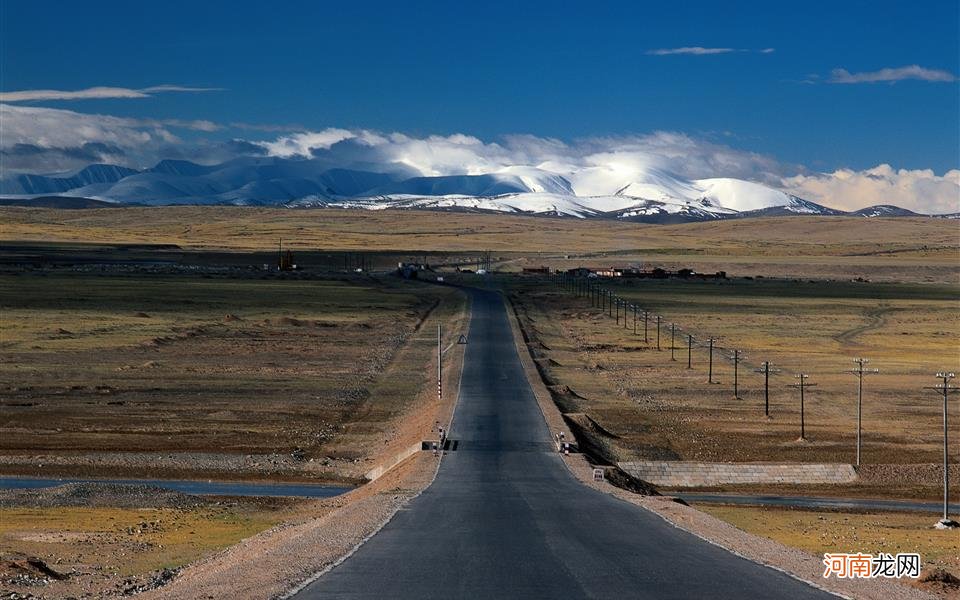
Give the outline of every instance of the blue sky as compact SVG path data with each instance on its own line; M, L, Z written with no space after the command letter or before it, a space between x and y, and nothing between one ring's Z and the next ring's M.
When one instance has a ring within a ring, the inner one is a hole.
M198 2L46 2L42 0L3 0L0 27L1 92L41 90L73 91L102 86L140 90L164 84L220 90L199 92L150 92L139 98L68 100L13 100L13 104L138 119L208 121L222 125L215 131L177 131L178 137L273 139L282 131L361 128L419 136L463 133L491 141L513 133L568 140L669 131L763 155L813 171L862 170L886 163L897 169L933 169L938 175L960 166L960 9L956 0L924 2L683 3L599 2ZM231 122L279 127L274 131L230 127ZM714 49L659 54L654 51L679 48Z

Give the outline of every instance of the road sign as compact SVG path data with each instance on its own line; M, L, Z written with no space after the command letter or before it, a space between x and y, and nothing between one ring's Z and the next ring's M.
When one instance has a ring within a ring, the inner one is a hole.
M605 476L604 475L604 469L600 468L593 468L593 481L603 481Z

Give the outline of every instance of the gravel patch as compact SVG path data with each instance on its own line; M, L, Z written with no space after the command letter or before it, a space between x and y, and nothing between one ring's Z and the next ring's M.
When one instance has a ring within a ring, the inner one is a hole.
M39 508L64 507L105 507L128 508L188 508L203 505L208 502L203 498L174 491L157 486L105 483L84 483L65 484L51 488L0 490L0 508L22 507Z

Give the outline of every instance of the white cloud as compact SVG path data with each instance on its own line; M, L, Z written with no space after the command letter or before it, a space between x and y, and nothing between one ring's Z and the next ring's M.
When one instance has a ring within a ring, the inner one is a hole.
M0 104L0 120L4 124L0 148L4 155L1 177L13 171L47 172L74 168L98 160L138 167L155 162L156 158L169 147L184 145L181 140L171 129L186 129L207 133L219 130L221 126L208 120L142 119L83 113L59 109Z
M695 46L696 47L687 47L669 48L653 49L646 52L649 55L661 56L670 55L710 55L736 52L739 50L732 48L720 48L716 47L712 48Z
M896 68L884 68L876 71L853 73L841 68L832 70L828 81L832 83L845 84L870 83L885 82L893 83L905 80L917 80L929 82L953 82L957 80L956 76L949 72L943 70L923 68L918 65L912 65Z
M785 191L809 200L845 210L854 210L876 204L890 204L922 213L935 214L960 212L960 170L951 170L940 176L928 169L915 170L895 169L885 163L862 171L843 169L828 173L787 177L781 181Z
M754 52L764 54L769 54L775 52L775 48L770 47L757 50L753 50L740 48L718 47L708 47L695 46L691 47L666 48L654 49L646 51L647 55L659 56L680 55L695 55L697 56L722 54L742 52Z
M673 132L657 132L646 135L587 138L568 143L555 139L524 135L507 136L500 142L485 142L475 137L461 134L417 138L398 133L383 134L362 130L327 129L319 132L306 132L280 137L275 141L257 143L271 155L283 157L318 157L334 164L359 168L386 168L428 176L492 173L516 166L534 167L564 176L570 180L578 194L589 195L609 194L628 184L650 175L651 171L676 174L688 178L702 178L721 174L773 183L779 182L778 170L783 167L771 158Z
M44 89L7 92L0 92L0 102L42 101L47 100L117 99L130 98L146 98L155 93L174 92L199 92L220 91L222 88L210 88L173 85L160 85L138 89L115 87L93 87L81 90L69 91Z

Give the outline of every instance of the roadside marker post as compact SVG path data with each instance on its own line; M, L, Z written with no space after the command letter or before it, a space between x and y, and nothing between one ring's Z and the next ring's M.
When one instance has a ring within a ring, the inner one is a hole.
M935 526L939 529L950 529L960 527L957 522L950 519L948 514L949 500L949 466L948 443L948 394L960 391L960 387L951 385L950 381L955 378L955 373L943 371L936 374L937 378L943 381L935 386L924 388L933 390L942 395L943 427L943 505L942 518Z
M692 369L692 354L693 338L692 334L687 334L687 351L688 349L687 358L687 369Z

